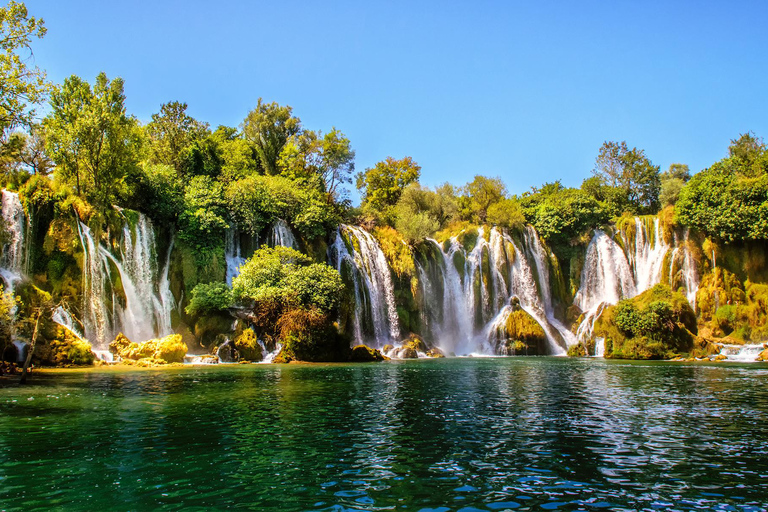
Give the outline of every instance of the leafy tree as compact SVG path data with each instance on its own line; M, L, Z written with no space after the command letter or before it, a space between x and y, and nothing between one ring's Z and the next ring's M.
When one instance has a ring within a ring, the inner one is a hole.
M185 191L182 211L179 219L181 239L195 249L199 256L203 256L210 250L220 246L223 241L225 231L228 227L222 185L208 176L195 176L190 181Z
M568 256L572 246L576 245L584 240L591 230L604 225L609 221L610 216L606 208L594 198L579 189L571 188L566 188L559 182L545 184L541 189L535 189L529 193L524 193L520 201L527 220L560 256Z
M472 182L467 183L463 190L464 194L462 204L462 215L466 220L470 220L481 223L485 223L487 219L488 209L494 204L505 198L506 194L506 187L500 178L493 178L477 175Z
M186 113L188 104L175 101L161 105L160 112L152 115L152 121L145 127L149 140L149 146L150 158L152 162L172 166L178 172L182 171L183 152L194 142L205 137L209 132L207 123L201 123Z
M226 182L229 182L247 177L257 173L259 170L258 157L255 147L251 142L247 141L237 129L220 125L211 136L211 139L215 141L219 149L221 168L221 179Z
M51 112L44 122L46 133L46 149L56 164L61 178L101 208L109 208L124 191L124 177L137 166L140 137L136 120L126 115L124 103L123 80L119 78L110 81L104 73L99 73L93 88L85 81L74 75L66 79L63 85L55 88L51 95Z
M32 54L30 42L33 37L42 38L47 33L42 18L30 17L27 9L24 3L11 0L6 6L0 8L0 97L0 137L4 138L7 132L17 127L31 124L35 114L34 106L43 101L48 89L45 73L36 67L29 67L28 63ZM20 55L23 51L26 55Z
M384 161L376 163L375 166L357 174L356 179L356 187L363 194L362 202L371 208L379 210L393 206L397 203L405 187L419 179L421 167L410 157L397 160L388 156Z
M612 208L614 216L622 213L619 209L626 205L632 213L655 213L659 207L659 199L660 186L659 167L652 164L643 151L636 148L629 149L626 142L604 142L595 163L594 175L600 179L603 185L613 190L606 191L606 201Z
M192 291L192 296L188 305L184 310L190 315L206 314L225 310L233 305L233 299L232 290L225 283L219 282L204 284L198 284Z
M318 310L324 313L329 313L338 307L343 290L343 284L338 272L325 264L312 263L308 257L293 249L279 246L273 248L265 247L257 250L252 257L240 267L240 274L234 278L232 283L234 296L241 301L254 301L259 308L259 303L266 303L289 309L295 307Z
M36 124L32 124L29 129L29 134L22 134L23 138L23 144L19 153L19 161L33 174L47 175L53 167L53 163L46 153L45 144L45 132L43 126Z
M661 186L659 199L662 207L670 205L674 205L677 201L680 193L685 184L690 178L690 174L688 166L684 164L675 163L670 165L670 168L660 176L661 182Z
M276 103L265 103L259 97L257 107L248 114L242 126L246 139L254 144L261 164L265 173L272 175L279 174L278 159L283 148L291 136L298 134L301 129L300 119L292 115L292 108L288 106L281 106Z
M513 229L522 229L525 225L525 217L521 206L518 200L514 198L508 198L500 201L492 205L488 208L487 221L492 224Z
M768 151L764 145L751 135L746 134L733 141L729 149L729 156L693 176L680 193L676 208L679 221L685 225L702 230L707 235L726 242L768 239Z

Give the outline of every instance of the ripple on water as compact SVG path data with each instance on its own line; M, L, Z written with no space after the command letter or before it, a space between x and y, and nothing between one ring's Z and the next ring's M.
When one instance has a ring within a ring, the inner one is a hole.
M758 367L580 361L550 358L469 358L373 365L289 366L268 365L188 368L178 371L126 372L73 372L55 376L38 374L29 388L0 388L0 503L5 509L48 508L111 509L117 502L127 509L206 509L230 507L282 510L509 510L530 508L548 510L597 509L766 510L768 499L768 392L762 384L767 371Z

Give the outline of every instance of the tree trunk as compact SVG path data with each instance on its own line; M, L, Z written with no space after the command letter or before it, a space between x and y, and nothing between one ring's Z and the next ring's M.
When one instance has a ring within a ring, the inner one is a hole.
M32 357L35 347L38 331L40 319L43 313L43 307L38 312L32 338L26 359L25 360L20 381L19 384L26 384L26 380L29 366L31 362Z

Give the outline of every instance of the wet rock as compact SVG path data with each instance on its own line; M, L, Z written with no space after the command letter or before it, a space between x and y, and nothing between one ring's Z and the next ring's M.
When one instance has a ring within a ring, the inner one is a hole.
M382 361L388 358L382 354L379 350L371 348L365 345L357 345L351 350L350 361L355 362L367 362Z

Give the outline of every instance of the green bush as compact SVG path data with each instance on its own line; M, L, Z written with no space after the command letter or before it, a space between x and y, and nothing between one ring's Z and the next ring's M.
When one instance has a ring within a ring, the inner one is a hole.
M218 282L206 284L198 284L192 291L192 296L188 305L185 309L188 314L193 315L205 314L224 310L232 306L234 301L231 289L225 283Z

